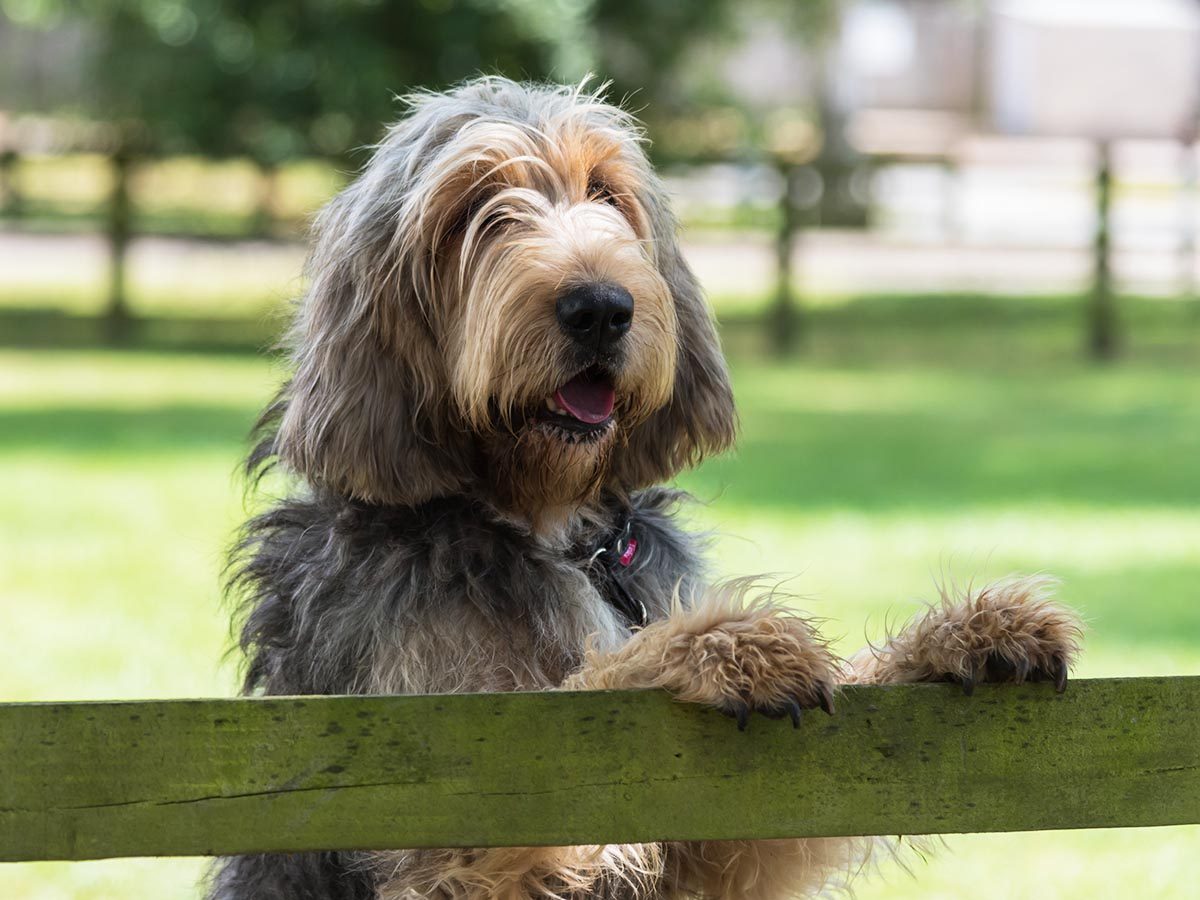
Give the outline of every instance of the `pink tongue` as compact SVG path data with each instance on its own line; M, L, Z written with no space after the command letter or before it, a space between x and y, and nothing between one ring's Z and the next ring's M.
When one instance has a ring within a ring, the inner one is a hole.
M614 388L607 380L590 378L580 374L558 389L555 394L557 404L575 418L589 424L599 424L611 416L615 400Z

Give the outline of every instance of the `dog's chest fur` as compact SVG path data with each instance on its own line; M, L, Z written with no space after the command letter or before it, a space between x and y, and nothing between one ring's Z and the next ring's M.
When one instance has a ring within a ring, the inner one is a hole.
M286 501L250 523L235 577L248 594L242 641L250 659L245 689L275 693L503 691L555 687L579 664L589 637L602 650L617 646L630 635L631 622L613 604L603 564L591 558L629 518L638 552L619 574L623 588L645 607L649 620L664 617L678 589L685 597L700 574L693 540L671 518L678 494L657 488L600 506L556 541L543 540L466 499L436 501L414 510L374 507L326 496Z

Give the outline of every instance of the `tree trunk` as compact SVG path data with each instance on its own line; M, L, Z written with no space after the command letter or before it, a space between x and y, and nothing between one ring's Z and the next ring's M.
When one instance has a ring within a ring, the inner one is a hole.
M822 43L815 96L822 139L818 154L813 164L821 179L822 189L816 207L816 224L823 228L865 228L869 223L868 206L854 186L863 164L862 158L850 143L847 135L848 113L850 102L845 95L845 76L838 57L836 40L828 39Z
M1103 361L1114 359L1118 353L1117 325L1111 273L1111 195L1112 191L1111 148L1108 141L1097 144L1097 162L1095 188L1096 222L1093 247L1094 277L1087 313L1088 324L1088 353L1094 360Z
M23 212L23 204L20 189L17 183L17 168L19 161L19 153L15 150L10 149L0 152L0 213L12 220L19 220Z
M1195 136L1194 132L1190 132L1180 140L1179 153L1179 241L1177 249L1179 296L1188 301L1195 300L1197 293L1195 273L1197 244L1196 219L1197 182L1198 178Z
M779 223L776 239L777 280L773 305L767 320L770 343L777 355L786 356L795 350L802 328L801 313L793 285L794 275L792 263L801 223L797 203L798 184L802 167L791 161L779 161L777 165L782 178L782 186L779 209Z
M126 264L127 250L132 228L132 213L129 189L129 180L132 163L131 152L125 147L118 147L111 157L112 187L109 204L108 229L110 264L109 290L105 318L105 326L109 339L116 344L122 342L129 337L131 318L127 299L126 280Z
M252 232L255 237L266 237L272 234L277 218L278 168L275 164L256 161L258 172L257 198L252 225Z

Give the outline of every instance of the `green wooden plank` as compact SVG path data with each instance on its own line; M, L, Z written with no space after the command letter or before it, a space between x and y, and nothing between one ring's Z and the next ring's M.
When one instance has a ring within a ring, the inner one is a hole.
M1200 823L1200 677L1076 681L1060 697L1047 685L981 688L969 699L950 685L846 688L833 718L809 713L798 731L786 722L756 718L743 734L724 716L646 692L256 699L0 705L0 860L20 860L422 846L483 846L857 834L935 833Z

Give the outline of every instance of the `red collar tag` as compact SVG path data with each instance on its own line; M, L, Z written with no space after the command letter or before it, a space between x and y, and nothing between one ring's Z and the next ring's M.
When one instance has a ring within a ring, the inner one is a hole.
M637 551L638 545L636 538L630 537L618 560L619 564L623 567L630 566Z

